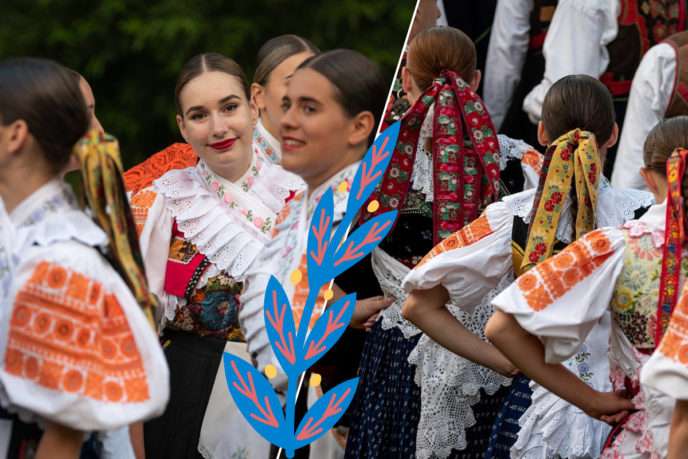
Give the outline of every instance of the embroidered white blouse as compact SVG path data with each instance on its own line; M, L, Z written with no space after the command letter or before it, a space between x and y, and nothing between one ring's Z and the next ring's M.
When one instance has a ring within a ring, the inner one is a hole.
M196 289L204 287L208 280L223 271L239 282L243 280L245 271L253 261L270 237L277 214L290 194L290 181L285 178L287 172L256 154L250 167L240 179L233 183L215 175L202 159L196 167L170 171L154 182L152 189L157 195L150 209L140 238L142 254L145 263L150 287L159 299L164 310L161 326L174 319L177 309L186 305L186 299L165 293L165 275L174 221L187 240L195 245L211 263L196 285Z
M579 350L580 346L588 343L610 308L617 281L622 274L635 283L643 277L633 277L632 267L625 264L625 252L632 249L626 243L621 227L606 227L592 232L572 244L559 254L542 263L522 276L493 300L493 306L513 316L525 330L541 338L545 349L545 358L548 363L560 363L572 358ZM623 431L601 457L639 458L664 457L667 451L668 433L674 399L646 386L641 386L633 401L639 410L630 415ZM608 360L613 388L619 391L630 379L632 387L637 387L641 369L648 358L633 346L615 316L609 335L607 353L590 354L589 362ZM650 236L650 247L639 246L633 249L640 256L647 256L650 252L661 255L664 239L666 204L654 205L642 218L624 224L631 237ZM653 324L642 327L642 336L652 334ZM572 416L567 413L560 422L569 425ZM605 390L595 382L593 386L596 390ZM614 301L626 301L618 295Z
M0 229L9 269L2 278L4 287L0 294L0 402L11 411L18 412L26 421L47 420L79 430L110 430L159 415L164 409L169 395L168 368L155 334L128 287L100 252L108 243L107 236L91 219L78 208L70 188L60 180L54 179L39 189L12 210L8 221Z
M475 334L485 340L484 327L493 311L491 301L514 280L511 241L514 215L529 223L535 190L531 189L505 198L488 206L482 216L435 247L404 279L402 286L407 293L417 289L429 289L441 283L448 290L451 300L447 307L453 315ZM465 444L465 430L473 416L471 407L481 399L478 391L481 387L490 395L511 380L452 353L423 335L408 361L418 365L416 377L423 394L419 432L418 440L425 449L442 448L441 443L451 439L453 447ZM633 218L636 210L652 204L652 195L643 191L614 189L603 179L600 185L597 216L597 226L616 225ZM518 441L525 440L525 445L532 439L541 445L550 440L537 435L554 431L551 422L558 426L565 422L561 417L542 414L528 414L529 424L540 423L539 429L527 425ZM596 434L587 437L580 445L595 446L604 441L604 427L578 410L580 422L571 429ZM556 234L558 240L569 244L573 239L573 218L570 211L571 203L567 197ZM550 398L536 387L536 395L547 407L556 408L557 397ZM599 383L609 373L606 369L596 376Z

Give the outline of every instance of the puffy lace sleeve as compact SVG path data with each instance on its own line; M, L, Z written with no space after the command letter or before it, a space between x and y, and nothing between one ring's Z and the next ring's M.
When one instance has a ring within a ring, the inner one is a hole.
M572 357L578 350L591 330L603 316L608 307L617 278L622 269L625 243L621 231L616 228L604 228L592 232L572 243L565 250L522 275L508 288L493 300L493 306L507 313L513 314L523 328L542 339L545 346L545 358L548 363L560 363Z
M408 292L418 289L425 290L441 284L448 290L453 303L470 313L480 302L483 296L498 284L500 280L511 268L511 235L513 215L509 208L501 201L488 206L482 216L477 219L440 243L405 277L402 287Z
M159 415L167 402L169 389L167 364L156 337L135 299L122 280L97 250L75 240L29 247L12 280L7 306L0 308L0 395L4 404L24 418L38 417L81 430L108 430Z
M688 283L683 289L680 299L672 315L669 326L658 347L644 366L641 373L641 383L680 400L688 400L688 354Z

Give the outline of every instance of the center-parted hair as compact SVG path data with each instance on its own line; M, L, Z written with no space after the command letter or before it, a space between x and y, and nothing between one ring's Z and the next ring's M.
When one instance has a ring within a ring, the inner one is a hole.
M477 54L474 43L466 34L456 28L444 26L435 26L421 32L410 42L407 54L407 68L419 89L423 91L431 85L434 79L438 77L442 70L450 70L456 73L469 84L476 69Z
M337 49L313 56L302 63L297 69L309 68L323 75L335 88L334 98L342 107L349 116L353 117L364 111L370 111L376 120L368 140L368 146L373 143L386 100L388 85L384 80L376 64L370 59L355 51L344 49Z
M249 85L246 75L240 66L232 59L219 53L212 52L197 55L188 60L182 68L178 76L175 89L175 102L178 114L183 118L183 113L180 101L180 93L187 84L202 73L214 71L223 72L235 77L238 81L243 89L246 100L250 99Z
M616 119L611 92L598 80L586 75L570 75L562 78L553 84L546 94L543 102L541 115L545 130L551 142L568 132L575 129L592 132L597 140L599 147L603 146L611 137Z
M72 71L51 60L35 58L19 58L0 61L0 123L6 126L20 119L27 123L28 129L39 145L42 153L55 172L61 171L68 162L74 145L87 131L90 118L78 82Z
M650 131L644 145L643 153L645 168L666 177L666 164L673 151L679 148L688 149L688 116L680 116L661 121Z
M276 37L269 40L262 45L256 56L254 69L253 82L263 86L267 85L273 71L285 60L294 55L307 52L314 54L320 53L318 47L308 40L297 35L291 34Z

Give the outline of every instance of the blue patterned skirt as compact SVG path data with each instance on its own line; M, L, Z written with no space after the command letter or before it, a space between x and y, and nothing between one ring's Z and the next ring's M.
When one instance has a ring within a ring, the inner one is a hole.
M408 363L408 357L420 338L420 334L407 340L397 328L383 331L380 319L374 326L366 339L360 366L360 378L357 391L353 403L353 416L347 441L346 458L411 458L415 456L416 433L420 414L420 388L413 379L416 368Z
M492 430L487 450L484 457L485 459L496 458L503 458L508 459L510 456L510 448L516 443L520 429L519 420L523 414L531 405L531 398L532 392L529 386L530 379L522 375L512 384L509 394L495 420Z

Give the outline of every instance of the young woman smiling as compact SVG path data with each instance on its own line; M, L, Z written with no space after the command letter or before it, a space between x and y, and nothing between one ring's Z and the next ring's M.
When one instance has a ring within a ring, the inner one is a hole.
M296 35L288 34L269 39L258 51L253 79L251 86L251 96L259 110L259 119L254 134L254 143L273 163L281 163L281 148L279 138L280 120L283 114L282 107L282 99L286 92L287 86L294 72L299 65L308 58L320 52L316 46L305 38Z
M141 234L141 243L152 291L160 298L162 313L159 324L166 356L171 370L171 401L162 417L147 423L144 430L147 454L156 457L196 457L203 419L221 358L228 340L238 342L243 340L237 321L238 299L245 271L268 240L276 215L291 191L281 187L283 170L262 159L252 149L253 128L257 118L257 110L250 100L247 81L241 68L231 59L216 53L206 53L194 57L186 63L178 77L175 96L178 112L176 118L182 135L200 159L197 166L168 172L141 193L149 193L154 199ZM237 434L232 449L238 450L247 446L251 439Z
M280 213L273 236L247 273L240 318L249 351L256 360L258 368L263 372L268 365L280 368L268 341L263 313L263 297L271 274L281 282L289 299L297 326L300 321L308 292L306 252L308 224L320 199L328 189L334 190L334 205L333 226L337 226L345 212L350 187L360 161L373 140L386 95L386 86L375 64L367 58L351 50L334 50L312 57L301 64L292 77L283 100L284 114L279 125L282 144L282 167L300 176L307 185L307 189L294 197ZM332 454L341 456L345 438L341 433L334 433L337 444L329 433L311 445L311 457L326 457ZM383 297L377 297L357 302L352 325L360 327L379 309L389 304ZM325 303L324 292L329 288L326 284L321 288L310 325L314 323L322 312ZM278 376L269 380L278 391L286 391L286 376L279 370ZM296 269L302 274L302 280L294 285L290 280L291 275Z

